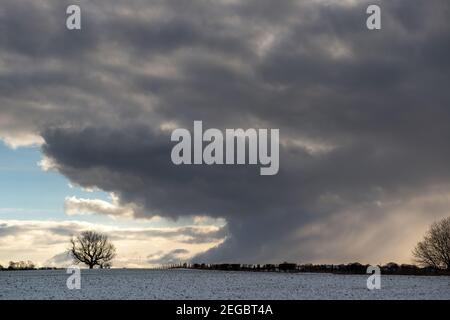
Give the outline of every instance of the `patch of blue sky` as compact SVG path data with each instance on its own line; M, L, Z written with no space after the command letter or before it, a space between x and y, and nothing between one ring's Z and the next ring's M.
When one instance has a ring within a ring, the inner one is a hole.
M55 221L74 220L105 224L120 227L154 227L179 226L192 224L193 220L188 217L176 220L158 219L148 220L143 218L138 220L121 218L115 219L101 215L74 215L68 216L64 211L64 201L66 197L74 196L78 198L99 199L110 202L110 195L106 192L100 190L88 191L76 186L71 185L70 181L62 175L54 171L43 171L38 164L42 159L42 154L39 146L27 147L22 147L15 149L10 148L0 141L0 219L23 220L51 220Z
M68 179L56 172L52 171L43 171L37 163L43 158L39 147L24 147L12 149L0 142L0 218L7 219L32 220L36 219L43 220L65 220L68 218L64 211L64 200L66 196L88 197L105 200L109 200L109 195L101 191L87 192L79 188L70 187Z

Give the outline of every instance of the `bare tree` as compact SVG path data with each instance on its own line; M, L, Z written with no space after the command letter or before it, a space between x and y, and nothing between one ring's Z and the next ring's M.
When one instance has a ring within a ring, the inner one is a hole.
M429 266L440 269L445 269L450 270L450 216L438 222L434 222L424 237L423 241L419 242L413 252L413 254L417 262L425 266Z
M71 238L71 246L69 251L76 264L80 262L86 264L91 269L97 265L101 267L108 265L108 267L115 256L115 246L109 241L107 236L103 234L92 231L84 231L75 238Z

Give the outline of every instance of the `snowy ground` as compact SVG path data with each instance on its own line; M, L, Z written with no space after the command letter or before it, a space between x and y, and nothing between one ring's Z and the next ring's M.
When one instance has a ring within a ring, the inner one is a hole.
M69 290L66 286L67 275L64 270L40 271L0 271L0 299L445 299L450 300L450 277L438 276L381 276L381 290L368 290L366 286L367 275L340 275L303 273L291 274L287 273L202 271L196 270L113 270L81 270L81 290Z

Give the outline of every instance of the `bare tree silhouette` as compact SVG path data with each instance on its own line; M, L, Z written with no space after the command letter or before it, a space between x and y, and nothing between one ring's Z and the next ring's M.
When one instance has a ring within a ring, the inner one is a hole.
M71 246L69 251L76 264L80 262L86 264L91 269L97 265L102 268L106 266L110 266L110 264L115 255L116 250L114 246L108 239L107 235L91 231L85 231L76 237L70 240Z
M430 228L422 241L418 243L413 252L414 257L418 263L425 266L429 266L440 269L445 269L450 270L450 216L438 222L435 222Z

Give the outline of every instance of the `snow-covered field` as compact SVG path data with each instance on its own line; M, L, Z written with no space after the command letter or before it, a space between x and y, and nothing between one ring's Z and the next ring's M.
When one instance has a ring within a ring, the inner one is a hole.
M368 290L366 286L367 275L343 275L303 273L291 274L287 273L202 271L198 270L131 270L111 269L113 270L81 270L81 290L69 290L65 284L69 275L63 270L41 271L0 271L0 299L446 299L450 299L450 277L438 276L381 276L381 290Z

